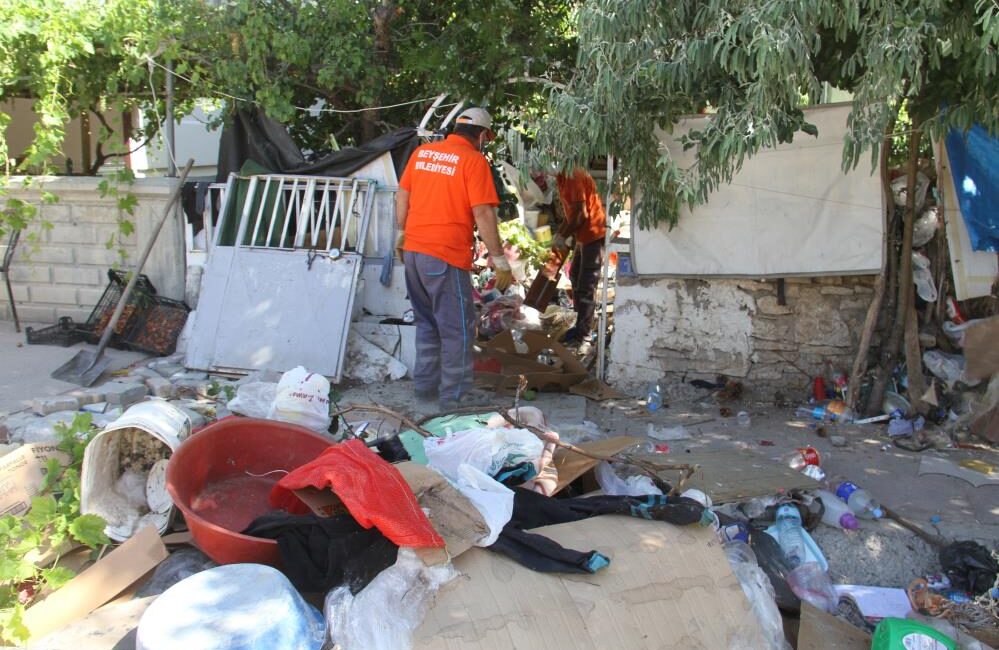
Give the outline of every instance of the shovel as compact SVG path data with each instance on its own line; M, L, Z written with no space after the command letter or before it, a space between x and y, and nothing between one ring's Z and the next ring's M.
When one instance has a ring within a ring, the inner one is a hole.
M194 163L194 159L189 159L179 178L179 182L172 194L140 257L128 283L123 290L111 319L106 325L98 344L96 351L84 350L79 352L70 360L51 373L52 378L88 387L98 379L110 363L110 359L103 356L106 348L131 294L138 280L139 276L160 232L179 197L187 176Z

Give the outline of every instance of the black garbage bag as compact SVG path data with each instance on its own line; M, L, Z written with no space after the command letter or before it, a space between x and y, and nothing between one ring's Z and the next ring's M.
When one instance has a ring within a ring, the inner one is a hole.
M788 613L794 614L799 612L801 602L799 598L791 589L787 581L787 577L792 570L786 563L783 551L775 539L760 529L752 528L750 534L750 546L757 558L758 563L768 577L773 587L778 608Z
M977 596L987 592L995 583L999 566L987 548L973 541L957 541L943 548L939 554L939 560L944 571L954 588L964 590Z

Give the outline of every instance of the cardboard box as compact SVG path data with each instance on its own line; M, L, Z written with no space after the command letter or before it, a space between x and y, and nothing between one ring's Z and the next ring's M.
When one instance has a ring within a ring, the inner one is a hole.
M620 516L601 516L582 521L532 530L573 549L596 549L611 558L611 565L595 574L549 574L534 572L497 553L474 547L454 562L463 577L443 587L433 607L414 636L413 650L494 650L501 647L522 650L631 650L677 648L767 648L760 626L712 531L695 525L684 527Z
M155 528L146 527L92 566L25 612L24 623L33 638L43 636L83 617L109 601L152 570L167 557L168 553Z
M515 392L519 381L519 375L524 375L528 382L528 387L537 390L564 391L590 377L586 367L569 351L545 333L536 331L523 331L523 341L528 347L528 353L522 354L517 352L511 332L506 331L501 333L482 346L481 359L494 359L500 363L501 369L499 373L477 372L477 379L502 391ZM551 349L558 359L557 368L537 362L537 357L542 349Z
M9 514L17 516L25 514L30 508L32 498L38 494L46 473L48 461L55 458L64 466L70 462L70 457L64 452L60 451L56 443L35 443L25 445L7 455L0 458L0 516Z

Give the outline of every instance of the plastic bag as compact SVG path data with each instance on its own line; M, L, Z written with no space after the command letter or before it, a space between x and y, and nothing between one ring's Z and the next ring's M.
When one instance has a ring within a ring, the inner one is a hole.
M932 374L946 383L948 388L952 388L956 382L961 381L970 387L978 384L979 380L971 380L965 377L966 360L963 355L945 353L938 350L928 350L923 355L923 363Z
M454 485L475 507L481 514L489 529L488 535L476 542L476 546L487 547L494 543L512 516L514 496L513 491L474 467L466 464L458 468Z
M468 464L490 476L495 476L503 467L514 466L524 462L531 462L537 465L543 451L544 443L532 433L523 429L493 429L483 428L456 432L443 438L429 438L424 441L424 447L429 466L437 470L453 481L457 478L459 466Z
M904 174L891 181L891 187L893 194L895 205L902 208L906 207L907 199L907 175ZM917 213L922 209L930 181L926 175L917 171L917 175L915 189L915 198L914 209Z
M912 252L912 270L913 280L920 298L927 302L932 302L936 301L938 294L934 281L929 259L924 255L918 252Z
M629 496L662 495L662 491L654 485L650 477L642 475L633 475L623 479L617 475L610 463L604 461L597 464L595 468L595 476L598 483L605 494Z
M940 563L953 587L977 595L987 592L995 583L999 566L996 560L987 548L973 541L959 541L951 544L942 549L939 554Z
M827 574L817 562L805 562L790 572L787 578L788 585L800 599L809 603L815 607L829 613L835 612L837 607L839 598Z
M928 243L934 236L939 227L938 209L934 206L926 208L914 223L913 236L913 246L917 248L921 247Z
M419 626L432 605L440 587L459 575L450 563L428 568L410 548L400 548L396 563L376 576L368 585L353 597L346 585L335 589L326 598L324 612L331 641L342 650L405 650L412 647L412 634Z
M326 432L332 422L329 412L329 401L330 385L328 380L322 375L310 372L301 365L283 374L277 385L277 392L272 406L268 414L268 418L297 424L318 432Z
M277 384L268 382L253 382L240 385L234 398L228 402L227 407L231 412L254 418L266 419L270 413L277 393Z
M760 568L752 551L746 543L738 541L724 543L726 557L746 596L759 623L770 650L791 650L784 635L782 618L775 601L775 592L765 572Z

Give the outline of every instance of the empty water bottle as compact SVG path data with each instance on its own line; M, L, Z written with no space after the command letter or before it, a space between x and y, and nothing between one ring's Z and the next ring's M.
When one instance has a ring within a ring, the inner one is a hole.
M830 526L848 530L853 530L859 528L859 523L847 504L841 500L834 494L826 490L818 490L814 493L821 499L824 509L821 521L825 524Z
M882 517L884 513L879 503L869 493L850 482L843 482L838 485L835 492L836 496L846 503L855 516L866 519L878 519Z
M646 404L647 408L650 412L654 412L660 409L663 404L663 400L661 387L659 381L654 381L649 383L646 399Z
M843 402L839 400L833 400L824 405L804 406L796 408L796 414L800 417L807 417L819 420L845 422L852 422L855 416L852 410Z
M793 569L805 562L805 545L800 513L794 505L784 505L778 508L776 516L776 526L778 541L789 567Z

